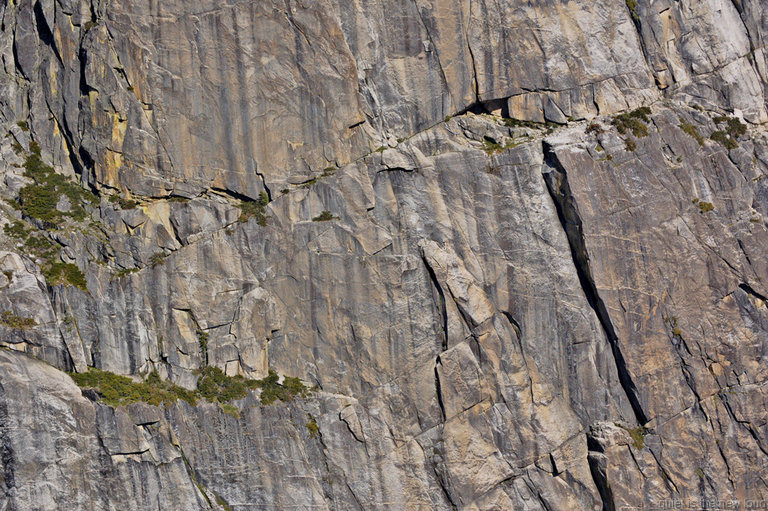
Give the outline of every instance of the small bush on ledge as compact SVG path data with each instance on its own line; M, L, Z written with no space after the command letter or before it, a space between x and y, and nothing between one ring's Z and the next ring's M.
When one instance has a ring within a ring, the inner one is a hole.
M317 222L328 221L332 220L336 218L330 211L326 210L324 210L321 214L313 218L312 221Z
M231 409L227 402L246 397L249 390L261 389L260 401L262 405L268 405L278 400L288 402L297 397L306 397L312 390L305 386L299 378L287 377L279 384L279 374L270 369L267 377L260 380L247 379L239 375L230 377L217 367L207 366L201 371L196 390L188 390L160 378L156 371L149 374L144 381L136 382L128 377L93 368L84 373L70 373L71 378L81 387L93 389L97 392L105 404L116 407L136 402L145 402L152 405L170 404L179 400L183 400L194 406L201 399L227 406L222 408L229 413Z
M33 318L23 317L16 314L10 311L4 311L0 317L0 324L1 324L9 328L21 330L27 330L36 326L37 326L37 322Z

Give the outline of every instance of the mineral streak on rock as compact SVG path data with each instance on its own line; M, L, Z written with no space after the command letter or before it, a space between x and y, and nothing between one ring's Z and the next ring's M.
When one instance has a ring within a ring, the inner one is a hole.
M264 510L269 509L536 510L652 508L664 502L766 502L768 463L768 286L768 110L767 5L765 0L596 0L257 1L13 0L0 7L0 451L0 509ZM105 388L79 388L68 374L91 368L134 378L129 404L115 408L105 403ZM191 398L150 406L152 382L160 382ZM216 367L218 394L192 391ZM54 167L42 187L40 164Z

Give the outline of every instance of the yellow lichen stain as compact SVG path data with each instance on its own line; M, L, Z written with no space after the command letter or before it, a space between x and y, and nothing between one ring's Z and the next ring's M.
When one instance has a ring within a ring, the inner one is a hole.
M122 150L123 142L127 128L127 119L121 117L119 113L113 113L111 146L116 150Z
M110 186L117 187L118 183L119 170L123 165L123 154L107 149L105 157L106 171L105 180Z
M98 91L94 90L90 90L88 94L89 99L89 103L92 114L96 111L96 101L98 97Z

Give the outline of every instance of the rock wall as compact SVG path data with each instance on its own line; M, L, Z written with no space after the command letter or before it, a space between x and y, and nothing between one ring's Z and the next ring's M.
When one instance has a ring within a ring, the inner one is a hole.
M763 353L768 349L768 221L768 141L766 103L765 2L510 2L392 2L124 2L19 0L1 7L0 168L5 186L0 196L0 446L2 462L0 509L597 509L658 506L665 499L767 500L768 430ZM261 406L256 392L230 403L107 406L93 390L80 390L64 371L85 372L91 367L140 378L152 372L190 389L206 364L247 378L264 378L270 369L317 387L307 398ZM46 223L26 213L23 189L31 184L27 161L39 149L42 160L96 194L88 218ZM50 258L79 267L86 280L79 288L52 276ZM20 225L56 248L52 257L13 230ZM643 106L651 113L631 116L610 117Z

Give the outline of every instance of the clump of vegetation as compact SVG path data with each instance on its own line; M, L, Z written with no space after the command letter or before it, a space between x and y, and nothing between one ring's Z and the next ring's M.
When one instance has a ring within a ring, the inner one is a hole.
M256 384L262 391L260 396L260 400L263 405L268 405L278 400L285 402L289 402L296 397L306 397L311 390L304 385L299 378L293 377L285 377L282 384L278 383L279 377L276 372L270 369L267 377L260 380L255 380Z
M325 210L321 212L321 214L313 218L312 217L312 221L317 222L329 221L335 219L333 218L337 218L330 212L331 211Z
M700 211L703 213L709 212L713 210L714 210L714 206L711 202L702 201L697 198L692 200L692 202L699 207Z
M632 18L635 23L635 24L639 24L640 20L637 10L638 5L637 0L626 0L626 4L630 12Z
M747 130L747 126L739 121L738 119L726 116L717 116L712 119L720 129L713 132L710 136L711 139L719 143L727 149L730 150L737 148L739 145L737 139L741 136L745 135Z
M551 130L561 125L550 121L546 121L542 123L511 118L503 118L503 122L504 126L509 127L521 127L535 129L543 129L547 128Z
M309 433L312 438L316 438L319 433L319 427L315 418L315 417L308 413L308 421L306 424L307 430L308 428Z
M114 274L113 278L117 279L122 278L131 274L135 273L139 271L139 268L123 268L114 273Z
M239 418L240 414L240 410L236 406L228 404L223 404L219 404L220 407L224 412L234 416L235 417Z
M625 147L627 151L633 152L635 151L637 147L637 143L633 140L629 138L625 140Z
M269 203L269 195L264 191L262 191L257 201L247 201L241 202L239 206L241 213L238 221L242 223L246 222L251 218L255 217L259 226L266 226L267 222L267 218L265 213L266 207Z
M30 227L25 222L15 221L11 224L6 224L4 228L5 234L21 241L29 254L37 258L42 272L49 284L65 284L73 285L87 292L85 276L75 264L61 262L58 257L59 247L46 236L44 231L36 230Z
M150 265L154 268L163 265L165 262L165 256L163 252L157 252L150 257Z
M60 262L53 263L42 268L42 272L49 284L70 284L87 292L87 284L85 276L75 264Z
M593 122L588 125L585 131L588 134L593 134L598 135L604 132L604 130L600 124Z
M53 168L43 162L40 153L40 146L33 141L30 145L31 154L27 155L24 166L25 170L24 176L32 179L33 183L25 186L19 191L18 207L25 216L39 220L46 226L53 227L65 217L69 217L79 221L85 220L87 214L86 205L98 203L96 196L87 192L64 176L54 172ZM69 211L62 211L56 208L63 196L69 200Z
M137 382L128 377L93 368L84 373L69 373L74 381L81 387L94 389L106 404L115 407L141 401L152 405L169 404L181 399L194 406L201 398L220 405L224 411L239 416L239 410L235 413L236 407L226 404L230 401L246 397L249 390L261 389L260 401L262 405L268 405L278 400L288 402L298 397L306 397L313 390L305 386L298 377L285 377L283 383L279 383L279 375L271 368L267 377L260 380L247 379L239 375L230 377L217 367L207 366L200 373L196 390L188 390L160 378L156 371L150 373L144 381Z
M712 119L718 125L725 124L725 130L728 134L734 138L737 138L746 134L747 126L739 121L739 119L727 116L717 116Z
M17 125L22 131L27 132L29 131L29 127L27 122L23 120L17 121Z
M703 136L698 132L697 128L680 117L679 120L680 123L679 126L684 132L696 140L700 146L703 146L705 142Z
M383 145L379 147L375 150L375 152L380 153L384 152L387 148L388 147Z
M300 186L304 188L307 188L315 184L318 180L318 179L319 178L315 177L303 183L302 182Z
M650 120L649 116L651 113L650 107L641 107L630 112L618 115L613 118L612 123L622 135L626 134L631 131L634 136L640 138L648 135L647 124Z
M278 400L288 402L297 397L306 397L310 391L298 378L286 377L281 385L279 382L279 377L277 373L270 369L267 377L260 380L251 380L238 375L232 377L227 376L220 368L209 366L202 371L198 384L198 391L203 398L212 402L224 402L244 398L247 394L247 390L261 389L260 401L264 405L268 405Z
M496 154L508 149L515 147L517 145L511 140L507 141L507 143L503 145L485 136L483 140L484 148L485 152L490 155Z
M232 400L245 398L247 394L247 390L257 388L256 380L248 380L239 375L232 377L226 375L221 369L211 366L207 366L203 370L198 380L197 387L198 391L202 397L210 402L216 402L225 403Z
M623 424L616 423L616 426L620 427L629 433L630 437L632 438L633 444L638 450L644 449L644 440L647 433L646 429L644 427L640 426L634 428L630 428L622 425Z
M116 407L136 402L145 402L152 405L171 404L178 400L183 400L194 406L199 398L197 392L188 390L161 379L156 371L149 374L145 381L135 382L131 378L92 368L88 371L83 373L69 373L74 381L81 387L94 389L106 404Z
M720 129L713 131L709 138L710 138L730 151L739 147L739 142L736 140L747 133L747 125L735 118L724 115L719 115L713 119Z
M113 195L109 197L109 201L114 204L117 204L120 208L125 210L130 209L135 209L139 204L131 199L127 199L122 197L118 195Z
M450 115L446 115L444 119L444 120L446 123L450 121L452 117Z
M21 330L27 330L38 325L34 318L22 317L10 311L4 311L0 316L0 324L1 324L9 328Z
M203 355L203 358L207 366L208 352L208 341L210 336L209 333L198 329L196 333L197 333L198 338L200 345L201 351Z
M720 130L715 130L710 136L711 139L719 143L724 147L729 150L734 149L738 147L739 143L724 131Z
M682 337L682 332L678 325L677 321L677 317L673 316L664 317L664 321L672 328L672 332L674 336L679 338Z

